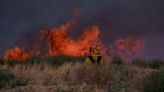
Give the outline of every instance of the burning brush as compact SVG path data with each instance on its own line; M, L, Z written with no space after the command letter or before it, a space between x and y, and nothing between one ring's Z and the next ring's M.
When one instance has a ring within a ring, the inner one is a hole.
M34 55L47 55L56 56L60 55L73 56L85 56L89 54L88 49L89 48L92 46L96 45L100 47L103 50L98 50L98 48L96 47L91 48L90 53L90 57L87 58L86 63L90 63L100 61L101 64L104 64L104 62L101 56L104 56L106 60L106 57L109 57L109 55L107 55L106 51L109 50L108 53L110 53L110 56L115 55L121 56L124 60L127 60L132 57L138 55L143 47L144 40L141 38L137 38L129 37L117 40L111 45L110 44L110 48L106 48L99 38L100 33L100 29L99 26L91 26L87 28L84 28L83 33L76 39L71 39L68 34L68 30L74 25L74 20L72 20L58 27L47 28L43 30L37 32L36 35L35 39L33 44L29 44L32 45L27 47L32 47L28 50L23 50L22 48L18 47L12 48L14 49L9 49L5 52L4 57L5 60L14 59L19 60L23 60ZM99 54L100 51L102 55ZM43 51L43 50L47 50L48 51Z
M53 56L61 55L74 56L83 56L88 54L88 48L94 44L98 44L100 43L98 39L100 33L99 26L92 26L84 29L84 33L79 36L79 38L75 39L71 39L71 37L69 37L67 32L69 29L74 23L73 21L70 21L58 27L49 28L42 30L38 32L37 31L36 37L33 45L28 47L33 47L29 50L25 51L21 48L20 47L16 47L12 49L10 49L6 51L4 56L5 60L13 59L20 60L24 60L24 59L33 55L40 54L43 52L41 48L42 48L42 44L46 44L47 49L48 49L47 53L42 54L43 55L48 55L46 54ZM43 43L44 38L46 41Z

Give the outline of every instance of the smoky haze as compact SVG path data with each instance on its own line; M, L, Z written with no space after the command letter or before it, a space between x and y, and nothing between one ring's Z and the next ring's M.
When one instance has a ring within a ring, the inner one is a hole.
M81 33L81 29L89 25L96 24L100 25L101 32L100 37L104 44L108 45L117 39L131 35L134 36L139 35L143 36L146 40L146 44L144 48L144 52L140 56L144 57L153 58L164 58L164 25L164 1L162 0L1 0L0 3L0 56L2 56L7 49L14 46L17 41L22 37L19 36L25 33L29 34L33 37L34 33L44 26L52 27L57 26L61 24L66 22L75 16L74 12L73 12L75 8L79 8L80 12L79 16L76 16L77 21L76 22L75 27L70 30L69 33L74 39ZM27 44L31 44L29 40Z

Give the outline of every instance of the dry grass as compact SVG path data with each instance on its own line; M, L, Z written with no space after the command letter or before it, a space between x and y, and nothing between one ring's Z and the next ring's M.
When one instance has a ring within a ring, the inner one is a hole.
M94 65L85 65L81 63L66 63L60 66L56 66L46 63L42 62L42 63L30 65L20 64L15 65L17 66L11 67L7 65L2 65L0 66L0 70L3 71L9 72L15 75L16 77L21 78L28 81L26 85L22 86L18 86L11 88L10 85L1 89L0 88L0 92L140 92L141 86L143 82L142 81L150 72L155 70L153 70L149 68L139 68L135 66L129 65L113 65L113 64L101 66L102 67L98 67Z

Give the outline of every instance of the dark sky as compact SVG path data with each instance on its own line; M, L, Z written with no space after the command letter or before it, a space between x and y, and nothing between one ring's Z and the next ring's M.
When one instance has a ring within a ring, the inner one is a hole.
M55 25L59 25L71 19L74 15L73 11L76 6L80 9L80 15L77 19L77 23L74 29L69 33L75 36L75 30L87 25L92 25L90 24L98 23L101 27L102 32L101 33L101 38L105 43L108 42L110 43L113 40L117 38L122 37L129 35L141 35L145 36L147 40L147 44L145 56L154 57L164 57L164 0L0 0L0 57L6 49L13 46L18 39L21 33L24 32L32 33L38 29L43 26L48 26L50 27Z

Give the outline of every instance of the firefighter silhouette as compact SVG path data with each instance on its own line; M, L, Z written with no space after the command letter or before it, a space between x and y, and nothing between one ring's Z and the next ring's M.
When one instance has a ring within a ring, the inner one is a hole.
M91 64L104 65L105 63L104 59L100 53L100 51L98 47L97 46L95 47L91 47L90 50L90 55L88 56L87 57L85 61L84 60L84 64L88 64L86 65Z

